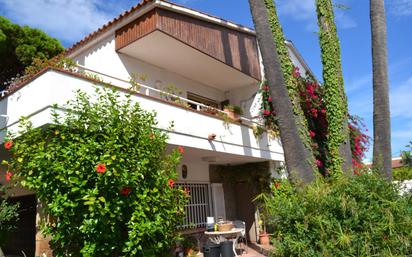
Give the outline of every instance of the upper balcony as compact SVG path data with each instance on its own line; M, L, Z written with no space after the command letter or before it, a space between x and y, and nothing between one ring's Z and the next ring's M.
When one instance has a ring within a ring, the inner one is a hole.
M209 152L214 156L213 152L223 155L230 154L241 162L264 160L270 160L283 161L283 150L278 140L265 132L260 135L254 135L253 126L259 126L258 121L242 117L237 121L228 120L222 111L198 102L151 87L138 83L132 87L129 81L78 66L78 72L72 72L51 68L43 71L35 77L19 86L15 91L11 92L0 100L0 127L3 134L0 138L4 141L5 131L17 131L20 117L24 116L29 118L36 128L51 123L51 113L54 103L63 106L69 100L74 98L75 91L80 90L93 95L95 87L109 86L118 89L121 94L132 94L134 100L138 102L143 109L157 112L158 128L168 132L170 145L180 145ZM217 137L212 141L207 137L213 133ZM170 129L170 122L174 122L174 128ZM64 113L64 109L59 110Z
M204 84L224 91L256 83L261 79L258 49L255 35L250 32L232 29L221 25L190 16L190 12L180 13L175 10L168 10L163 7L155 8L115 31L115 50L119 53L138 59L155 66L163 68Z

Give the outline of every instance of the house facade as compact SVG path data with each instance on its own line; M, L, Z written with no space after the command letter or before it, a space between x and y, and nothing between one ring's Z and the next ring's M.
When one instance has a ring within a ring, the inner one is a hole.
M145 0L111 21L65 51L67 56L77 63L74 71L50 68L41 71L37 75L5 92L0 101L1 144L8 131L18 131L19 117L28 117L36 127L51 124L51 112L53 104L63 105L74 96L77 89L93 94L95 86L102 87L102 81L124 93L131 93L144 109L157 112L158 128L168 133L168 147L172 149L181 146L185 147L185 153L178 169L179 175L178 184L183 184L191 190L191 200L186 209L186 218L179 228L189 233L203 231L208 216L230 220L242 220L246 222L249 240L256 241L258 232L256 207L252 200L258 194L260 189L281 166L284 160L283 150L279 138L267 132L256 134L256 128L261 126L259 87L264 76L257 40L253 30L210 15L162 0ZM44 253L49 256L47 241L38 230L38 222L41 208L37 203L34 193L21 188L14 188L11 193L14 200L24 202L25 212L22 216L22 221L7 250L11 252L24 249L28 256L39 256ZM311 72L291 42L287 42L291 59L302 72ZM223 109L228 104L240 106L244 114L237 120L227 119ZM7 158L6 150L0 149L1 159ZM0 183L6 184L5 178L1 175ZM173 129L168 128L171 122L175 123Z

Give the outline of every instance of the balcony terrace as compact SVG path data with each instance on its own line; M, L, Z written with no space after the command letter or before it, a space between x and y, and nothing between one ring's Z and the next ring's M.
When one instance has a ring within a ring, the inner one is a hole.
M237 121L233 121L226 118L226 114L221 110L177 95L148 86L142 83L133 83L129 81L91 70L81 66L77 66L77 72L51 68L44 70L35 77L19 86L16 90L8 94L0 100L0 125L3 134L1 138L3 141L6 131L18 131L19 120L22 116L27 117L33 122L34 126L39 127L51 123L51 112L55 103L60 107L59 111L64 112L64 104L74 97L75 91L81 90L93 96L94 88L108 86L119 90L122 94L131 93L135 101L139 102L143 109L157 112L158 128L168 132L170 145L180 145L197 150L193 152L201 156L208 154L215 158L211 153L215 152L220 154L223 163L226 155L233 163L272 160L283 161L283 150L277 138L273 138L265 132L261 135L255 136L253 132L253 126L261 126L258 120L242 117ZM207 138L212 134L217 135L213 141ZM171 123L175 125L170 129Z

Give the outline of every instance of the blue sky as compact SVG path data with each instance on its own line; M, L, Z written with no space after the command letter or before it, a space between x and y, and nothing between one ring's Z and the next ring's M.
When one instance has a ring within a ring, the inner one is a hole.
M136 0L0 0L0 15L6 16L14 22L39 28L51 35L61 40L64 46L68 47L139 1ZM336 10L336 17L342 50L342 58L345 86L349 101L350 112L364 118L369 130L368 134L372 135L372 89L369 8L369 0L336 0L335 3L347 5L349 10ZM388 31L389 66L392 126L392 143L393 155L396 156L412 138L412 54L411 49L412 35L411 31L412 21L412 0L386 0ZM292 40L317 77L321 80L322 70L318 40L316 33L317 29L314 0L277 0L279 15L287 38ZM175 0L175 2L202 11L248 26L253 27L247 0ZM372 156L370 150L368 157Z

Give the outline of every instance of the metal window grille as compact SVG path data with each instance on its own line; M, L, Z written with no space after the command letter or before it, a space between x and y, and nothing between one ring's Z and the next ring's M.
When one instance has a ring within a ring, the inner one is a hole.
M177 227L180 229L188 229L206 227L206 221L211 212L210 206L210 198L209 183L176 183L176 185L183 189L186 188L190 190L190 198L188 203L185 207L185 217L181 224Z

